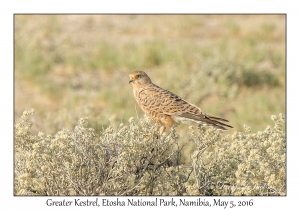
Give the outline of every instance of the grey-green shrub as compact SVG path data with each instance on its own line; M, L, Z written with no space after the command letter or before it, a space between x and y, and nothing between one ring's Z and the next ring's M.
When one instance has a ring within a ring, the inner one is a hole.
M245 125L245 133L239 132L235 132L229 139L229 136L221 136L216 132L210 129L200 128L200 132L196 135L191 131L193 139L197 145L197 149L191 157L193 164L193 168L196 175L193 181L194 185L189 185L192 193L199 194L203 191L207 193L208 189L213 195L286 195L286 141L285 134L282 129L284 122L284 118L281 113L278 118L276 115L271 117L275 124L274 127L269 126L262 132L251 134L251 128ZM206 149L209 146L213 146L213 152Z
M236 132L231 136L226 136L219 131L212 128L199 126L196 130L191 125L189 129L190 143L194 142L195 147L190 157L190 164L184 164L180 163L182 147L178 143L179 138L174 127L168 134L160 134L151 120L147 117L137 120L130 118L128 124L120 124L116 129L111 126L105 128L98 134L94 129L87 126L88 122L86 118L80 119L74 130L62 130L53 135L46 135L41 132L35 135L29 131L32 125L29 117L35 113L31 110L24 112L20 120L15 125L15 172L14 195L21 195L286 195L286 144L285 135L283 131L284 119L282 115L271 117L275 124L273 128L269 126L262 132L251 134L250 128L246 127L245 132Z

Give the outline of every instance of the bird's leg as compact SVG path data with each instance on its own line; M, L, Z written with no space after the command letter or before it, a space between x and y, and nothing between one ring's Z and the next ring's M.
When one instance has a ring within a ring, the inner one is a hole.
M160 119L160 120L163 125L163 130L162 128L161 134L165 132L165 133L168 132L175 122L170 116L166 116Z
M157 123L157 126L155 132L158 135L157 138L163 134L163 133L167 133L173 125L176 122L169 116L164 116L160 118L159 121L155 122Z
M162 135L166 129L166 127L162 126L161 126L159 130L159 134Z
M159 131L160 127L161 126L157 125L154 133L154 136L157 140L159 137Z
M154 134L155 138L158 139L159 139L160 135L161 136L165 129L165 127L159 124L156 126L156 128Z

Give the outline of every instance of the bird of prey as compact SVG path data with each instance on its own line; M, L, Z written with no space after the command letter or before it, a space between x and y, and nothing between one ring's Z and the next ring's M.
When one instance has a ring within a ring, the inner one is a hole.
M129 76L130 80L129 83L131 83L133 87L133 93L136 100L138 104L144 112L154 120L158 126L163 127L162 132L166 132L176 123L192 121L201 124L212 126L218 129L225 130L228 128L233 128L233 127L223 122L228 122L228 120L208 114L204 113L200 108L186 101L173 93L158 86L154 84L146 73L142 71L133 71Z

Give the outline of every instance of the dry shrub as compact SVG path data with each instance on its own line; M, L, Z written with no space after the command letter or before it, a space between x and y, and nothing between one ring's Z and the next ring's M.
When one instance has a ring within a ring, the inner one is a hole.
M15 195L285 195L286 191L286 154L286 147L285 134L282 129L284 122L283 116L271 116L276 126L267 128L262 132L251 134L250 128L246 127L246 132L235 132L231 137L222 135L220 131L210 128L200 126L196 130L191 127L189 131L190 139L195 145L190 164L182 164L180 160L183 146L178 145L178 136L174 128L167 134L159 134L151 120L146 117L137 121L130 117L128 125L120 124L118 128L108 127L97 134L94 129L87 126L88 122L86 118L80 119L77 126L72 131L64 129L53 135L46 135L40 132L35 136L30 130L32 123L29 117L34 114L34 110L24 112L19 122L15 124L15 175L14 191Z
M197 195L201 194L222 195L286 195L286 139L285 134L282 129L285 121L281 113L278 117L274 115L270 117L275 123L274 127L268 126L264 131L251 134L251 128L245 125L245 132L235 132L231 137L227 136L222 136L216 131L203 127L199 128L200 132L196 135L191 131L192 140L196 143L197 147L191 157L195 176L189 184L187 188L191 194ZM210 146L213 146L213 150L206 149Z

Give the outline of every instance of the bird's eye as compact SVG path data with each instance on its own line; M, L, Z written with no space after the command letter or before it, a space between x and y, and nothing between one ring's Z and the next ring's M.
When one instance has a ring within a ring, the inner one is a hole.
M140 75L137 75L136 77L137 79L140 78Z

